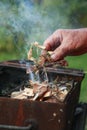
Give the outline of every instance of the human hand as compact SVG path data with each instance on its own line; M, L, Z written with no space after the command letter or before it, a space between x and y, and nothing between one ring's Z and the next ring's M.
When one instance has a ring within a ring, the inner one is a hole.
M54 32L51 36L46 39L48 40L45 40L44 45L47 51L53 51L53 53L51 55L52 60L56 61L59 60L60 60L67 56L75 56L83 54L87 52L87 30L86 28L84 29L60 29Z

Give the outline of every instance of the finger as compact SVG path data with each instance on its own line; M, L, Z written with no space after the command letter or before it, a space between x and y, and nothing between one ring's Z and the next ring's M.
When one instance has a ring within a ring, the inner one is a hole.
M44 45L46 48L46 50L51 50L53 45L54 39L53 41L53 36L52 35L46 39L44 43Z
M67 53L67 49L62 47L62 45L60 46L56 49L55 50L51 56L52 60L55 61L63 59L65 56L66 58Z
M52 35L45 40L44 45L46 48L46 50L51 50L52 51L56 49L61 43L61 35L59 31L55 31Z

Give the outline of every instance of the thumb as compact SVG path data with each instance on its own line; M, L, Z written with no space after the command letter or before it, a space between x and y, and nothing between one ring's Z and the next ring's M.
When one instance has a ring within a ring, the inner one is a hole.
M56 31L44 41L44 45L46 48L46 50L51 50L52 51L56 49L61 43L61 38L62 40L61 36L62 38L61 33L58 29L57 31Z

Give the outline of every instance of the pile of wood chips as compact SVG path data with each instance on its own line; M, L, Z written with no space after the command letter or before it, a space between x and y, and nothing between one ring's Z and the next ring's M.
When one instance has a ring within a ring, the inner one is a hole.
M17 92L16 90L16 92L12 92L11 97L11 98L22 99L28 99L33 101L37 100L39 101L52 102L56 102L60 100L60 101L64 101L64 100L66 96L69 91L69 90L72 86L72 82L70 83L66 82L68 83L65 83L65 87L64 85L62 85L59 87L58 88L58 84L49 83L45 82L40 83L38 82L29 81L30 85L28 87L24 87L24 89Z

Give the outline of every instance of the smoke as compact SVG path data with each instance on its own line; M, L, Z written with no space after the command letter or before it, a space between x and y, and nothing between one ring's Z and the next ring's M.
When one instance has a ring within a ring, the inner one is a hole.
M1 28L3 28L4 32L3 30L2 34L5 40L9 35L12 36L13 40L12 44L14 44L18 50L19 50L22 55L22 58L26 56L23 55L26 54L28 50L31 43L35 41L37 41L41 43L42 44L45 39L55 30L61 27L61 28L65 28L67 23L67 21L64 15L61 16L56 7L54 10L47 9L39 5L35 4L35 2L30 0L16 0L12 2L14 3L9 2L9 0L8 1L0 2L0 24ZM22 52L24 51L24 53ZM68 26L69 28L69 25Z

